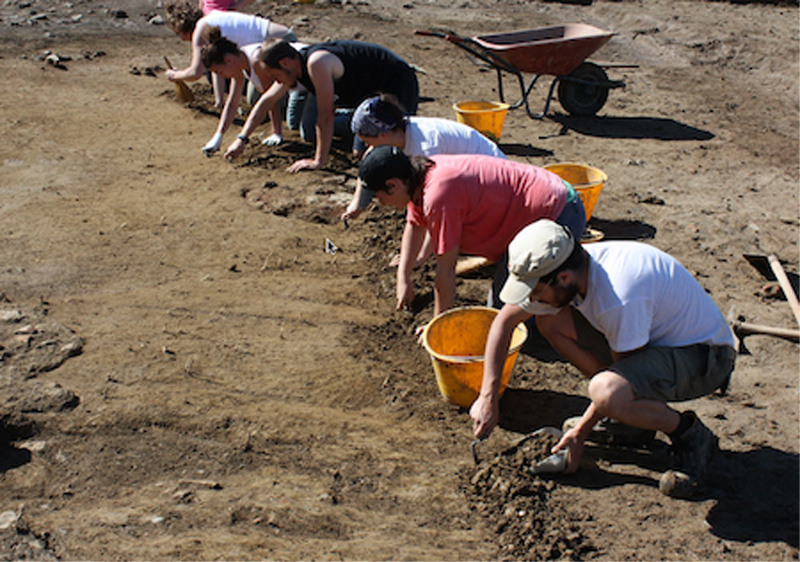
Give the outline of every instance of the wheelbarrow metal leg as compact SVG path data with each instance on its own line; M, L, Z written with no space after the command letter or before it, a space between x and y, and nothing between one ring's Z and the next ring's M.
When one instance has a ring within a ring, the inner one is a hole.
M528 85L523 91L523 97L525 105L526 112L529 117L535 119L542 119L546 116L547 108L541 113L534 113L530 108L529 95L532 91L535 85L539 79L542 75L537 73L531 80Z
M529 96L535 85L538 80L542 75L538 74L533 77L526 87L524 78L521 72L513 72L518 82L521 94L520 99L513 103L509 103L509 109L517 109L524 105L526 112L530 118L541 119L546 117L547 105L544 112L537 114L530 109L529 100ZM500 69L496 69L498 78L498 92L500 96L500 101L505 103L503 86L502 73Z
M502 103L505 103L504 94L503 82L501 69L496 67L495 69L497 74L498 89L499 99Z
M547 115L549 108L553 95L555 88L561 77L557 77L553 79L553 80L550 86L548 94L545 103L544 109L540 116L544 117Z

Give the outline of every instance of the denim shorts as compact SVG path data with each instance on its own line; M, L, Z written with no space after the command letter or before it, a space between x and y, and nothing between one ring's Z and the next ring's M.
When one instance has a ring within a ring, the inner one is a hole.
M630 383L636 399L650 399L665 402L679 402L693 399L713 393L717 389L726 390L735 364L736 352L731 346L718 346L699 344L680 347L665 347L649 346L616 362L612 361L611 351L604 336L591 325L574 307L572 310L579 344L594 354L611 371L620 375Z
M582 201L570 184L564 181L565 186L569 189L570 195L566 204L559 216L555 219L557 223L570 228L576 240L580 240L585 229L586 225L586 215L584 206Z

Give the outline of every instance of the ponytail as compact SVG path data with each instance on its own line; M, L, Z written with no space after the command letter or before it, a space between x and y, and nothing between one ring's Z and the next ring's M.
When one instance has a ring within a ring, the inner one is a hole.
M409 192L409 196L413 199L416 194L421 190L429 170L436 165L434 161L424 156L410 156L411 168L410 178L408 178Z
M201 58L205 67L209 70L212 66L224 64L226 55L230 54L237 55L243 53L236 44L223 36L220 28L216 26L210 26L204 33L204 39L206 43L201 50Z

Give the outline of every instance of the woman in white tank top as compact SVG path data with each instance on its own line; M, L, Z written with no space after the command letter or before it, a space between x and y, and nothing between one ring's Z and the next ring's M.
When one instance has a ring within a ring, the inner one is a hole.
M252 44L240 47L221 35L219 28L211 28L208 34L207 43L200 52L203 62L213 73L231 81L227 98L221 114L217 129L213 137L202 149L208 157L219 150L223 136L234 120L240 103L245 82L248 81L260 94L251 111L258 112L262 94L273 85L272 77L267 71L266 65L260 60L260 54L263 43ZM279 103L274 103L269 111L272 133L262 144L276 145L282 143L282 111ZM239 136L243 143L249 141ZM304 45L299 42L292 45ZM300 103L299 98L295 102ZM290 95L294 92L290 90Z
M181 39L192 43L192 61L188 67L178 70L167 70L166 77L170 80L194 81L202 77L207 71L201 59L201 48L208 43L206 37L210 28L215 27L220 29L221 35L240 47L252 44L259 44L270 38L294 40L294 34L290 29L265 18L233 11L213 11L204 16L199 8L183 0L173 0L165 5L168 25ZM215 105L218 108L222 107L224 100L224 89L222 79L215 75L211 79L214 87Z

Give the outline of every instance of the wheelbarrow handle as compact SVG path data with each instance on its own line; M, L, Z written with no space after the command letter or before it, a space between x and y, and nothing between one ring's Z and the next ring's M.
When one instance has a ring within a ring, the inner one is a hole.
M431 37L435 37L442 38L448 41L455 43L461 43L468 42L468 39L452 33L447 33L439 31L431 30L415 30L414 33L415 35Z
M444 35L445 40L446 40L453 43L464 43L471 42L471 40L461 36L449 33Z
M445 37L446 34L445 34L441 32L430 30L415 30L413 34L421 36L440 37Z

